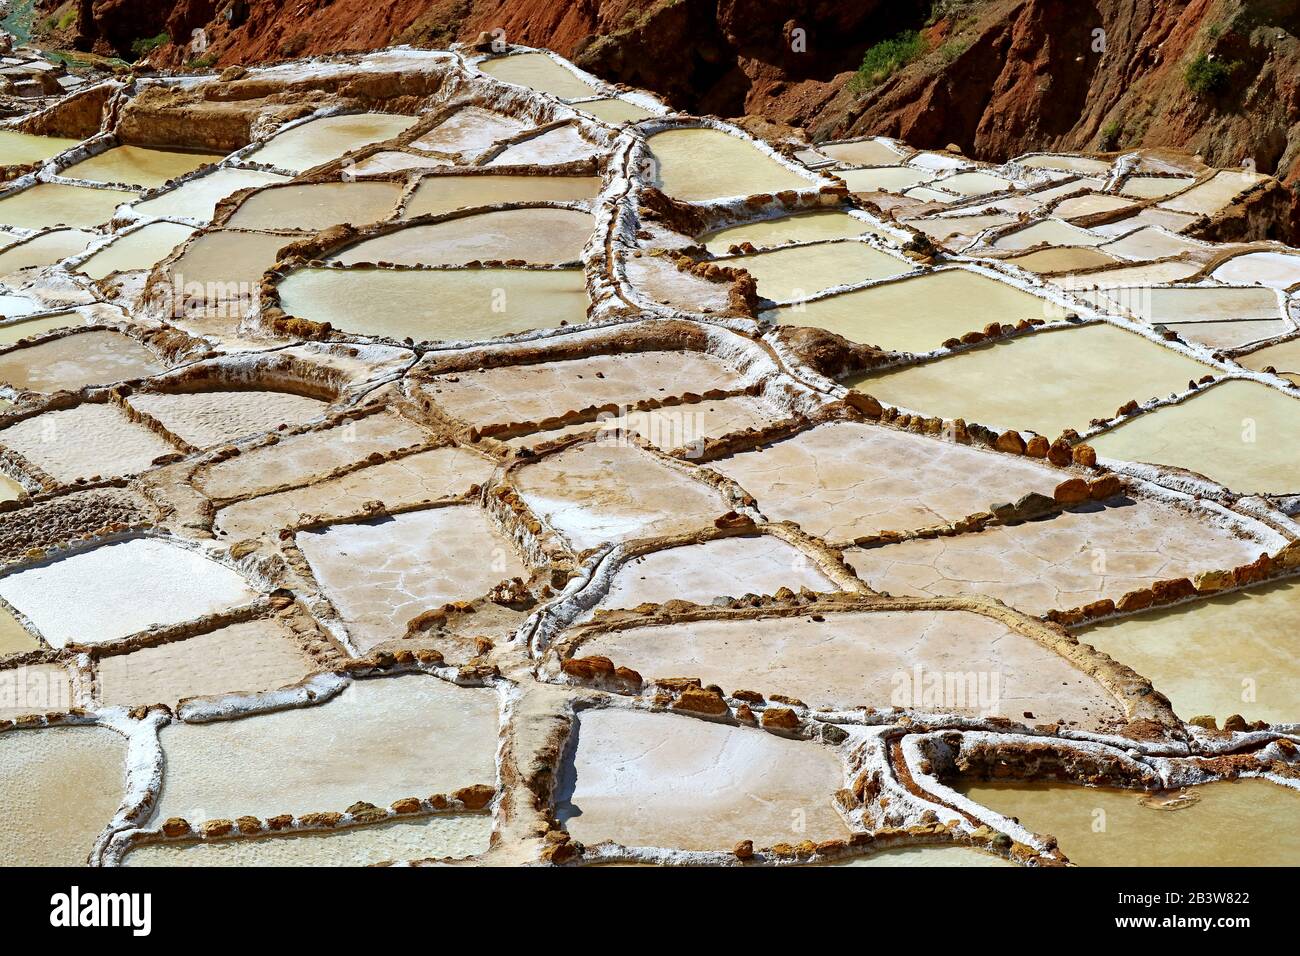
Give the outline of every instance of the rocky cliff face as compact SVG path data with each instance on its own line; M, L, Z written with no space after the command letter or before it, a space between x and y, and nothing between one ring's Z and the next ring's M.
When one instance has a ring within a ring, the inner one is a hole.
M441 0L80 0L80 46L127 54L135 40L165 31L172 42L150 55L157 65L230 65L318 53L365 50L397 42L437 46L500 29L508 42L550 47L605 78L655 89L685 110L729 116L752 115L802 128L814 138L872 133L895 135L919 146L956 145L972 156L997 160L1028 149L1111 150L1140 146L1186 147L1217 166L1248 162L1295 185L1300 184L1300 0L861 0L852 4L823 0ZM857 75L865 52L881 41L913 28L921 33L914 60L876 82ZM1196 93L1187 83L1187 67L1200 55L1223 69L1213 88Z

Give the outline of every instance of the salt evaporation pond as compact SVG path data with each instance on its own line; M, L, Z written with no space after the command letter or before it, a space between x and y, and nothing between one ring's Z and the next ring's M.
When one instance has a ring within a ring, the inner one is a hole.
M1300 828L1295 825L1300 804L1300 793L1265 780L1251 779L1194 786L1198 801L1182 809L1166 809L1142 804L1143 792L1054 784L1008 783L974 783L958 788L968 797L1005 815L1017 817L1023 826L1040 834L1049 833L1057 837L1061 851L1079 866L1169 866L1202 867L1293 865L1300 854Z
M815 182L782 165L749 140L711 128L681 128L657 133L647 141L658 164L658 179L665 194L684 201L703 201L768 192L811 189Z
M293 272L279 287L283 308L287 313L319 322L328 322L343 332L419 341L448 340L480 340L515 332L585 322L588 302L584 274L576 269L548 270L478 268L437 270L306 269Z

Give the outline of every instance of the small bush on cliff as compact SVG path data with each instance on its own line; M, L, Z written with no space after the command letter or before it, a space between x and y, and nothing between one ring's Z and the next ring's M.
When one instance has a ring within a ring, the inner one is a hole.
M1189 64L1185 72L1185 82L1189 90L1200 97L1222 92L1226 89L1232 76L1241 65L1237 60L1229 63L1211 59L1202 52Z
M153 51L165 45L169 42L169 36L165 31L153 37L137 39L131 45L131 52L137 59L146 56Z
M853 81L860 88L869 88L879 84L926 52L925 39L916 31L904 31L893 38L877 43L868 49Z

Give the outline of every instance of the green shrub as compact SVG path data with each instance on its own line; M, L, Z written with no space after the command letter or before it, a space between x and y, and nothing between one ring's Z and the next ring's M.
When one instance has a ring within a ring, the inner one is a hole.
M1212 60L1203 52L1190 62L1185 71L1185 82L1188 89L1198 96L1205 96L1222 92L1226 89L1233 74L1241 65L1238 61L1228 63L1218 60Z
M855 78L856 83L863 88L877 85L925 53L925 40L917 31L909 30L899 34L892 39L881 41L867 50Z
M74 24L77 18L77 8L74 4L62 14L58 17L56 25L59 30L65 30Z
M131 46L131 52L137 59L145 56L154 50L166 45L169 41L169 36L165 31L156 36L148 38L136 39Z
M1099 146L1102 151L1112 151L1118 147L1124 133L1124 124L1118 120L1112 120L1101 129Z
M972 39L965 37L957 37L946 42L940 47L939 54L944 64L950 64L968 50L972 45Z

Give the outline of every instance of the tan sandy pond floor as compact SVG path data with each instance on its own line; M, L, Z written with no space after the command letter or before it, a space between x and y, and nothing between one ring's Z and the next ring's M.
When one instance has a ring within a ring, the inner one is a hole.
M110 184L122 184L144 188L158 187L197 169L201 166L221 160L223 155L188 152L180 152L121 145L75 164L62 171L61 175L70 178Z
M0 777L0 856L11 866L83 866L95 841L116 813L125 788L126 738L111 730L89 727L58 727L38 730L11 731L0 735L0 762L6 770Z
M1090 440L1099 456L1131 461L1159 463L1184 468L1202 474L1241 493L1288 493L1300 490L1300 471L1297 467L1300 444L1300 401L1266 385L1243 381L1227 381L1206 390L1179 404L1165 407L1127 422Z
M1018 817L1022 825L1040 834L1049 833L1058 838L1060 849L1073 863L1083 866L1181 866L1194 867L1290 865L1300 854L1300 829L1295 823L1300 794L1264 780L1243 780L1195 786L1199 801L1182 810L1163 810L1142 805L1142 792L1052 784L974 783L960 787L965 795L1004 814Z
M1067 426L1084 431L1093 417L1107 418L1130 399L1143 401L1187 390L1187 383L1211 372L1209 367L1125 330L1101 323L1082 327L1042 331L931 362L849 379L844 383L888 403L947 418L962 417L1000 430L1006 428L1030 429L1054 440Z
M1254 588L1174 608L1108 622L1078 632L1079 640L1093 645L1150 678L1158 690L1170 698L1176 712L1186 720L1199 715L1212 715L1221 723L1228 715L1241 714L1249 720L1265 720L1275 724L1300 722L1300 585L1292 581Z
M41 229L59 225L87 228L103 224L112 218L117 207L136 198L136 193L113 189L102 189L53 183L39 183L34 186L0 200L0 224L33 229Z
M610 98L575 104L575 108L609 124L617 125L627 122L636 122L654 115L650 110L626 100Z
M946 270L825 298L795 307L788 307L764 313L762 317L780 324L824 328L857 342L870 343L888 350L924 353L940 347L945 340L982 329L993 321L1013 325L1024 319L1059 319L1063 314L1063 308L998 280L963 270Z
M100 659L97 669L99 696L104 706L132 706L155 703L173 706L183 698L239 692L255 692L276 688L296 682L319 667L289 632L272 617L238 623L185 639Z
M101 385L149 377L167 369L152 351L132 338L114 331L93 330L50 340L0 355L0 380L16 388L38 392L73 391L89 385Z
M670 129L654 135L647 141L659 165L659 177L663 191L674 198L685 201L699 201L791 189L796 190L814 188L815 182L781 165L748 140L717 130L705 128Z
M329 322L343 332L420 341L449 340L476 341L516 332L584 322L588 304L584 274L578 269L542 270L487 268L438 270L370 270L304 269L291 274L280 286L283 307L288 313L319 322Z

